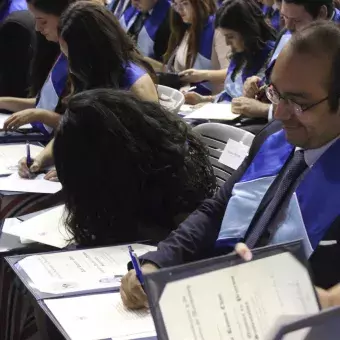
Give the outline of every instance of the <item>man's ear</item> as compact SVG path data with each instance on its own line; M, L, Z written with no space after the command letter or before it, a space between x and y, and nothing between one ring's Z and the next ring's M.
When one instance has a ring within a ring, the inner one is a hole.
M324 20L328 18L329 13L328 12L326 5L322 5L319 11L318 18L319 19L324 19Z

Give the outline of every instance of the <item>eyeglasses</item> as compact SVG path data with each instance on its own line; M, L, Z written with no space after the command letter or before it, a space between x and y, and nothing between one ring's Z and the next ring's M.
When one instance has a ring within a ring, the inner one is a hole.
M292 100L281 95L272 84L268 86L267 86L265 90L266 95L268 99L271 103L275 105L279 105L280 101L282 100L292 112L298 116L302 114L303 112L308 110L318 105L327 100L328 100L328 95L327 97L322 99L317 102L312 104L305 107L300 105L296 103Z
M188 1L185 1L181 2L177 4L173 2L172 1L171 5L174 10L174 11L178 12L182 10L184 10L189 7L190 3Z

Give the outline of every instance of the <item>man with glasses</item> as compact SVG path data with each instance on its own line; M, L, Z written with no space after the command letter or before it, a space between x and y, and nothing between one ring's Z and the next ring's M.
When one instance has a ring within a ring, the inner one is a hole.
M294 33L298 31L311 22L322 19L340 23L340 11L334 7L333 0L283 0L281 7L281 15L285 25L285 29L281 33L278 38L271 58L268 62L268 68L266 74L266 79L261 80L259 77L252 77L248 78L244 85L244 96L234 99L232 103L233 111L238 114L242 114L249 117L264 117L270 120L273 118L273 106L265 101L261 100L261 85L269 79L270 73L277 57L285 45Z
M207 200L165 240L158 245L158 250L147 254L141 258L144 272L150 272L161 268L227 253L233 250L236 243L245 242L250 249L262 246L302 239L314 276L316 286L326 289L340 282L340 88L340 29L334 23L326 22L310 24L295 34L279 56L273 70L266 92L268 97L276 106L275 121L268 125L255 139L248 156L240 167L219 191L213 199ZM146 302L145 295L136 278L134 271L130 271L122 280L121 296L128 307L142 307Z

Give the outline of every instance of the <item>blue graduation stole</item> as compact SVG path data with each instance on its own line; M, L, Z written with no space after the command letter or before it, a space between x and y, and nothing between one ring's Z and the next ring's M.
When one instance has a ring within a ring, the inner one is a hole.
M211 60L212 54L213 42L215 31L214 22L215 24L215 16L213 15L208 18L206 25L200 35L200 44L198 52L194 64L192 68L202 70L211 69ZM203 95L211 95L211 84L208 82L200 82L198 83L194 83L190 85L194 86L198 86L195 92L199 93Z
M138 36L137 43L139 49L141 53L145 56L153 58L154 56L154 43L156 34L161 24L162 24L166 17L171 5L170 0L158 0L158 1L153 9L152 14L147 18L141 31ZM128 31L135 21L140 11L131 5L131 6L126 9L120 20L121 25L125 31Z
M1 22L6 19L6 17L10 14L15 11L23 10L27 10L27 5L26 0L9 0L5 1L7 2L6 4L0 12L0 22Z
M263 6L262 9L262 11L265 17L269 19L270 21L271 26L277 31L281 30L280 29L280 13L278 9L274 9L273 7L269 6Z
M265 45L263 49L259 52L257 56L254 56L254 63L252 68L251 69L244 67L243 68L241 72L242 72L242 80L243 84L246 80L246 79L252 76L257 74L265 64L270 54L274 47L275 43L274 41L268 41ZM218 102L227 101L231 102L232 98L225 89L219 97L217 101ZM236 63L234 58L233 58L230 63L227 71L227 75L226 79L233 73L236 67Z
M55 110L64 91L66 86L68 75L68 60L62 53L58 58L51 71L44 85L41 90L36 102L36 107L48 110L53 111ZM43 133L49 137L53 129L47 126L40 122L34 122L30 124L35 128L39 129Z
M298 239L302 239L306 253L309 257L318 245L333 222L340 214L340 156L340 138L331 145L308 171L302 179L290 200L287 209L272 238L269 243L274 244ZM221 247L232 246L237 242L243 239L258 208L262 199L289 158L296 148L285 139L285 132L281 130L267 138L239 182L235 184L225 214L216 246Z
M332 21L338 23L340 23L340 13L339 9L335 8L334 10L334 14L332 18Z

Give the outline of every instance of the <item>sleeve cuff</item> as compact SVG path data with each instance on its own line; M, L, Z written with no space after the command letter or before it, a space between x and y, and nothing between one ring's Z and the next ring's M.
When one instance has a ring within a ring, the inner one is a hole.
M268 115L268 122L272 121L273 119L273 104L271 104L269 108Z

